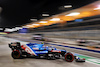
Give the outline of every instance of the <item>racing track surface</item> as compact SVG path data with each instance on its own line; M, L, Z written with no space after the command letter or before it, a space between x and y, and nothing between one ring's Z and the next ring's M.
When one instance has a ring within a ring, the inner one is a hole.
M53 60L39 59L31 58L17 59L13 59L10 54L11 52L10 48L8 48L8 43L12 42L13 41L18 41L16 40L3 37L0 37L0 67L100 67L100 65L95 64L88 62L82 63L78 63L74 61L75 62L65 62L67 61L63 60L63 58L61 59ZM23 42L23 44L25 43L27 42Z

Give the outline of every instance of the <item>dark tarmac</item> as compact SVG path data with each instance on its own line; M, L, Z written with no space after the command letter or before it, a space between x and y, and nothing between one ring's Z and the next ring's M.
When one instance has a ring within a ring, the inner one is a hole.
M0 37L0 67L100 67L100 65L95 64L88 62L82 63L78 63L74 61L72 62L67 62L64 60L62 59L64 58L60 59L53 60L39 59L31 58L17 59L13 59L10 54L11 54L11 50L8 46L8 42L9 43L13 41L17 41L16 40L3 37ZM58 48L60 48L59 46Z

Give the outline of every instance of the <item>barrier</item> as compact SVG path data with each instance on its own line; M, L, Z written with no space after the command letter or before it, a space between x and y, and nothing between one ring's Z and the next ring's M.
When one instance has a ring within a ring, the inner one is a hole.
M67 46L55 44L45 43L47 44L59 46L71 48L76 49L89 51L100 53L100 51L96 50L88 49L76 47Z

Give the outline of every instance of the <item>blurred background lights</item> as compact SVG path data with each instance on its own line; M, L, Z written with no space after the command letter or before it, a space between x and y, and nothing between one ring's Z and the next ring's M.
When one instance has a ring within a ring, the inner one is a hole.
M49 14L42 14L42 16L49 16Z
M18 31L16 29L12 28L13 29L5 28L5 30L3 31L7 32L11 32Z
M37 19L29 19L32 21L37 21Z
M21 27L15 27L17 30L22 29L24 28Z
M52 18L54 19L50 19L50 21L60 21L60 18Z
M81 14L78 12L74 12L72 13L65 15L67 16L75 16Z
M94 8L94 10L99 10L100 9L100 5L99 4L97 8Z
M24 28L28 28L30 27L24 26L21 27Z
M0 30L3 30L3 28L0 28Z
M34 25L41 25L39 24L31 24Z
M28 26L33 26L31 25L25 25Z
M47 23L47 21L41 21L38 23Z
M73 6L71 5L65 5L64 8L71 8Z

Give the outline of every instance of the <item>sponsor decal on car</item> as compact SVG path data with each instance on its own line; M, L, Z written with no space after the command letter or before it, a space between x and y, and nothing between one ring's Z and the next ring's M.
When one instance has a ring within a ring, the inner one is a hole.
M51 50L51 52L59 52L60 53L62 51L55 50Z
M29 47L27 45L23 45L21 46L23 50L24 49L27 53L33 54L31 55L36 55L34 51Z
M36 53L48 53L48 51L36 51Z

